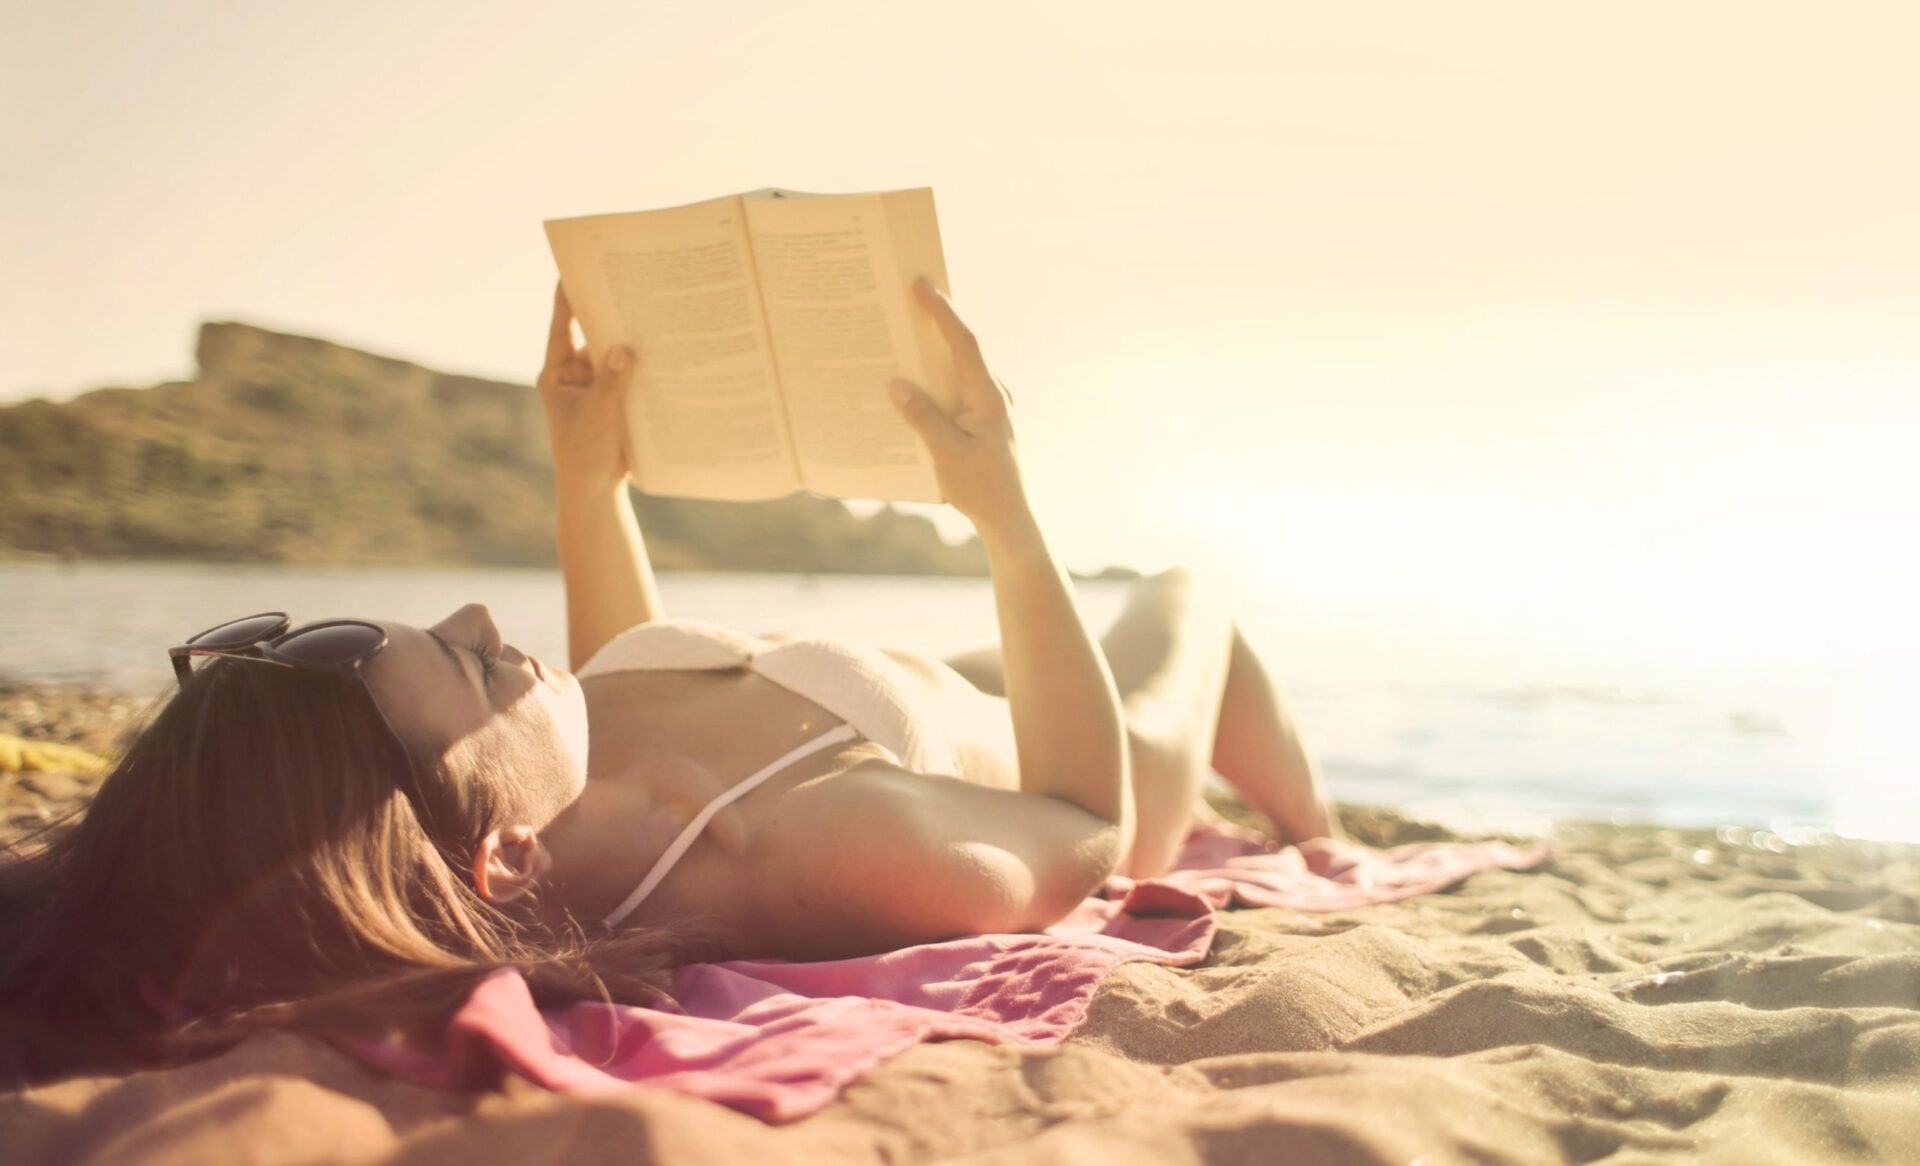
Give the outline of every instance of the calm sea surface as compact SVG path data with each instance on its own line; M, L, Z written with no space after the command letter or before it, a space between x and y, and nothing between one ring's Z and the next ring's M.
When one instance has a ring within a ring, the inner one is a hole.
M1456 823L1534 828L1562 815L1765 828L1847 826L1857 815L1794 730L1793 708L1659 665L1595 667L1534 644L1508 643L1383 611L1293 608L1235 613L1290 694L1305 734L1337 798L1400 805ZM564 661L564 608L558 572L531 570L325 570L233 565L85 563L73 566L0 564L0 674L15 680L91 681L156 694L169 684L166 646L220 620L263 610L287 610L298 620L356 614L427 625L469 600L487 603L510 641L545 658ZM675 574L660 581L668 610L761 632L816 633L947 655L995 640L990 586L983 580ZM1098 630L1125 601L1125 584L1081 584L1082 611Z

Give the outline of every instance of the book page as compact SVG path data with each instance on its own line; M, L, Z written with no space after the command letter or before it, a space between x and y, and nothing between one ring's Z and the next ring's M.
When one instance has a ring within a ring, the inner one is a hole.
M753 260L739 197L729 197L664 210L548 221L546 227L566 291L598 364L615 344L629 344L638 358L626 410L635 484L646 493L737 500L777 497L801 488L762 310L753 282Z
M833 497L915 501L941 501L930 457L887 397L885 384L896 374L923 384L950 410L956 398L948 378L931 379L927 372L941 363L927 358L928 336L934 328L911 298L911 281L923 272L943 288L946 280L929 190L818 197L771 189L743 197L762 297L804 486ZM904 250L895 245L895 220L904 228L910 245Z

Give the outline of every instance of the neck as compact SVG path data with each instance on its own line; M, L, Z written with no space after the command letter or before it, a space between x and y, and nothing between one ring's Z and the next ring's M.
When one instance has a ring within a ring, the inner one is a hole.
M617 907L635 887L685 824L657 806L638 783L589 779L581 795L540 834L554 861L547 877L560 904L581 919L600 919Z
M623 848L618 845L617 824L632 820L632 807L622 807L623 791L610 783L587 780L580 796L541 831L541 838L554 860L546 877L561 905L581 918L599 918L616 906L627 891L618 887L625 866Z

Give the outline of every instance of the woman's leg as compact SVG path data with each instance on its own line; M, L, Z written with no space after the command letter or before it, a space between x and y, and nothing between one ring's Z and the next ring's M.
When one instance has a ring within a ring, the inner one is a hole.
M1324 794L1321 778L1304 746L1282 694L1238 627L1234 628L1230 665L1220 709L1211 764L1250 807L1270 818L1276 839L1283 843L1341 835L1337 816Z
M1214 749L1223 691L1228 677L1233 627L1220 603L1185 570L1176 569L1139 581L1118 617L1100 640L1114 678L1126 721L1136 810L1136 840L1131 852L1118 871L1136 878L1158 875L1170 868L1189 832Z
M1136 812L1135 846L1118 867L1120 873L1142 878L1163 872L1170 866L1184 840L1214 746L1214 733L1230 658L1232 624L1197 592L1191 574L1178 569L1138 581L1123 610L1101 640L1126 719ZM988 647L946 661L981 691L1004 696L1004 683L998 650Z
M1139 877L1163 872L1171 863L1187 833L1209 763L1237 790L1250 806L1271 818L1281 842L1331 834L1338 829L1279 692L1235 625L1195 586L1191 573L1176 569L1138 582L1125 608L1100 641L1116 682L1128 728L1136 807L1136 845L1119 871ZM1004 696L1004 681L998 649L986 647L946 661L981 691Z

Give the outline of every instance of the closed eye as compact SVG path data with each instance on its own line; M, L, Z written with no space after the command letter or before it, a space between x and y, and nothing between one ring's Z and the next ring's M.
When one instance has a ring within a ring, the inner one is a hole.
M491 679L498 665L500 658L499 653L493 649L490 644L481 641L467 645L480 663L483 682Z

